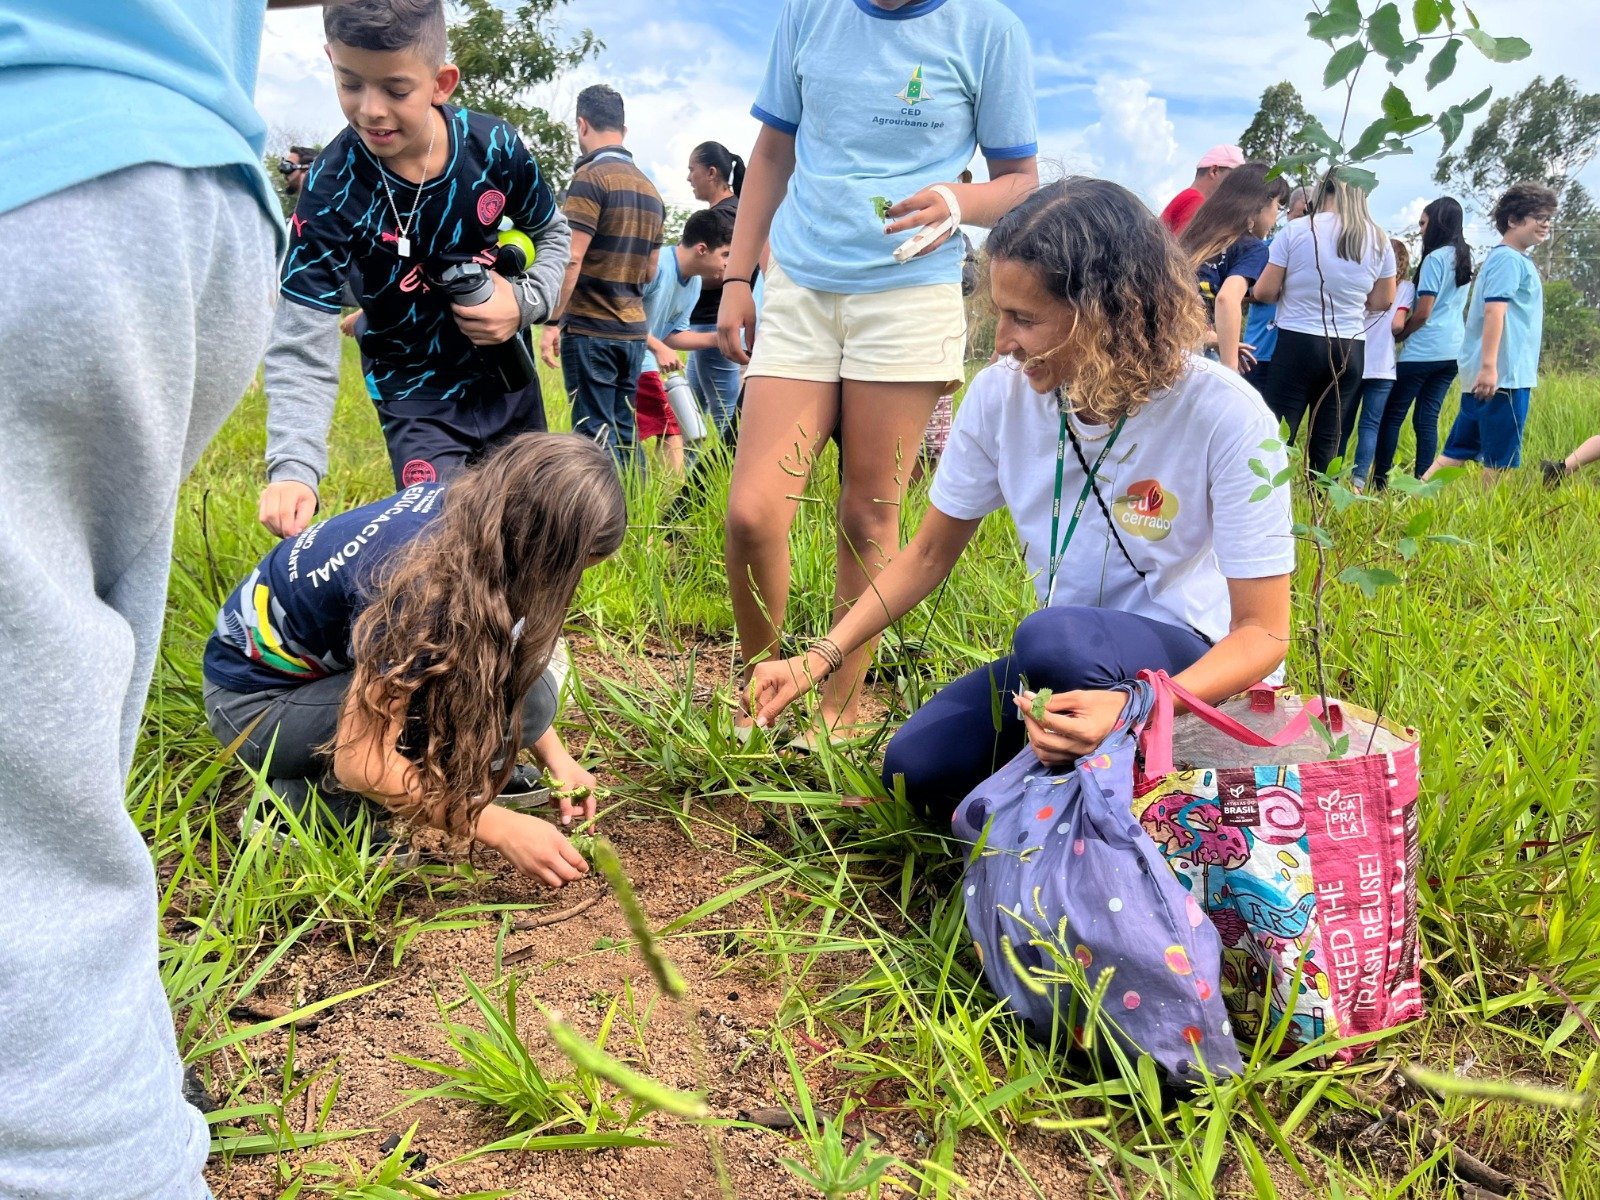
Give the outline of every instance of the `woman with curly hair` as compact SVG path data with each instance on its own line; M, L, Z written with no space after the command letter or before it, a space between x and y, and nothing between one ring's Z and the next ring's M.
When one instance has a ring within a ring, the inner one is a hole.
M1219 700L1264 679L1282 663L1290 633L1291 514L1287 487L1253 498L1263 479L1285 468L1284 452L1262 450L1276 426L1257 394L1234 373L1191 352L1201 341L1205 315L1187 259L1151 213L1130 192L1110 182L1076 177L1042 189L998 223L987 244L1000 361L975 377L960 408L930 493L931 504L913 540L832 630L803 656L757 666L750 686L749 708L765 724L943 582L987 513L1009 508L1042 607L1020 622L1009 654L949 684L907 721L888 746L883 780L931 819L945 821L966 793L1026 743L1048 764L1067 763L1098 745L1118 721L1125 695L1106 690L1146 669L1164 669L1206 700ZM1041 720L1031 712L1033 689L1052 688Z
M504 803L520 746L529 745L564 791L589 790L584 815L592 818L594 779L567 752L554 730L560 679L551 659L583 571L618 550L627 525L625 501L609 455L586 438L525 433L449 483L416 484L387 499L326 520L277 545L225 601L204 655L205 705L211 731L309 821L309 790L316 786L329 816L348 823L373 800L391 814L474 838L496 849L521 871L556 888L586 872L586 863L556 827ZM576 810L563 800L560 815L569 824Z

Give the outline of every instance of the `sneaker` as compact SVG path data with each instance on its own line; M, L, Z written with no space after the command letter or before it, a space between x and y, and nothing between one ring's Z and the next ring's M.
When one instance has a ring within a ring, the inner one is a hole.
M528 813L547 808L551 801L550 789L542 782L542 774L537 768L523 764L518 764L495 801L513 811Z
M1559 486L1571 472L1567 468L1564 461L1550 460L1541 460L1540 467L1545 486L1553 488Z

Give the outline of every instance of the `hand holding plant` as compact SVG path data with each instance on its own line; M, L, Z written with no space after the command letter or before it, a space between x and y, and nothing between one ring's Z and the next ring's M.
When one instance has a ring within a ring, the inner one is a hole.
M1025 725L1029 742L1040 762L1050 766L1067 765L1098 747L1116 728L1126 703L1125 694L1113 691L1085 690L1056 693L1043 688L1037 692L1023 692L1014 696L1013 701Z
M501 853L520 872L557 889L587 874L588 864L562 833L548 821L491 804L480 815L476 831L477 840Z

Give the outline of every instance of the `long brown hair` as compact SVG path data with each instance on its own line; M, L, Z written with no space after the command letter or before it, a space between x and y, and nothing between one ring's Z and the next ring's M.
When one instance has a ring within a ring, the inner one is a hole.
M1234 169L1227 174L1211 197L1204 202L1184 229L1179 240L1192 265L1197 267L1221 254L1252 229L1252 223L1269 202L1276 200L1280 206L1288 201L1289 186L1281 176L1267 180L1269 168L1266 164L1250 162Z
M1076 318L1068 338L1073 374L1065 390L1075 411L1086 420L1105 424L1136 411L1156 392L1172 387L1186 368L1191 347L1199 344L1206 328L1205 315L1191 268L1166 230L1135 195L1113 182L1083 177L1071 177L1037 190L996 225L985 246L990 259L1017 262L1034 270L1046 291L1071 308Z
M350 689L354 710L374 729L398 733L402 753L412 760L413 797L393 804L397 814L465 833L511 775L519 745L521 701L546 669L584 569L620 547L627 527L626 502L609 453L579 436L530 433L519 436L449 484L441 517L384 567L374 583L374 594L355 624L352 639L355 667Z

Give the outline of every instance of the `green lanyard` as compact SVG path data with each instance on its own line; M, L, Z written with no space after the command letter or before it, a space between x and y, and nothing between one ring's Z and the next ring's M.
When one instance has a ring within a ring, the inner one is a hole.
M1058 573L1090 495L1094 489L1098 473L1116 442L1126 422L1126 416L1120 419L1112 431L1104 447L1088 472L1087 478L1070 519L1064 541L1058 541L1060 522L1066 446L1068 438L1067 413L1063 407L1058 438L1051 525L1051 553L1049 563L1049 578L1045 607L1049 608L1053 600Z

